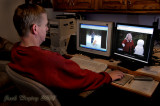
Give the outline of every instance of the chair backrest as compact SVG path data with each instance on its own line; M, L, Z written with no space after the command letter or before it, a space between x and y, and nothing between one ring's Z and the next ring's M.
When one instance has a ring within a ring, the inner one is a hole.
M31 104L35 105L36 104L38 106L38 105L42 106L43 103L44 105L45 106L61 106L61 105L56 97L57 96L46 87L38 82L35 81L29 78L23 76L19 74L14 71L7 65L6 66L6 71L9 77L20 91L21 91L22 95L22 96L33 97L37 98L38 101L33 101L29 104L33 105Z

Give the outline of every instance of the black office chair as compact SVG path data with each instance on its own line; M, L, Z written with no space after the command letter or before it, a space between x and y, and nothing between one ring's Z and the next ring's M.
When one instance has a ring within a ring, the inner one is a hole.
M61 105L56 97L57 96L46 87L41 84L40 83L26 77L24 77L21 75L12 70L7 64L6 66L6 71L9 77L20 91L22 94L22 96L32 97L36 97L40 99L37 101L28 102L30 106L61 106Z

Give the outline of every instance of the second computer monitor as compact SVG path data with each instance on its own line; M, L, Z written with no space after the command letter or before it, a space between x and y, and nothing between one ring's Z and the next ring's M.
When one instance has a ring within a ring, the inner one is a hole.
M79 20L78 22L77 20L77 50L84 52L98 55L103 56L109 57L111 55L112 33L113 23L111 22L92 21L83 20Z
M115 45L115 49L114 54L119 57L116 58L118 58L122 61L127 63L128 64L129 62L134 63L136 63L136 65L146 65L150 63L153 47L153 42L154 28L153 26L139 25L129 24L121 23L117 23L116 26L116 34Z

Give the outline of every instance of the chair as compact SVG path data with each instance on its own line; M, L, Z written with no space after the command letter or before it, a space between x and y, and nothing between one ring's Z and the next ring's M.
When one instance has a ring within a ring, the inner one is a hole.
M40 83L26 77L24 77L21 75L12 70L7 64L6 67L6 71L9 77L20 91L23 94L20 96L33 97L34 97L38 99L38 101L33 101L29 102L31 106L61 106L61 105L53 92L52 92L46 87L41 84Z

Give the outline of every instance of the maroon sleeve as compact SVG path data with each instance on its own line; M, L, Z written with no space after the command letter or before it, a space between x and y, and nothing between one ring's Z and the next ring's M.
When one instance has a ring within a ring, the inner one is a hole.
M105 83L109 83L111 82L111 78L108 73L105 72L97 73L91 71L86 69L84 70L79 68L81 67L71 60L66 59L59 55L58 55L54 57L53 56L54 60L52 60L57 62L56 67L52 68L52 70L57 70L56 72L56 76L55 73L50 72L48 75L47 79L46 77L46 82L48 82L48 85L53 86L55 86L56 84L57 87L69 89L77 89L90 90L95 89L101 86L101 85Z
M122 42L122 43L126 44L126 40L125 38Z

